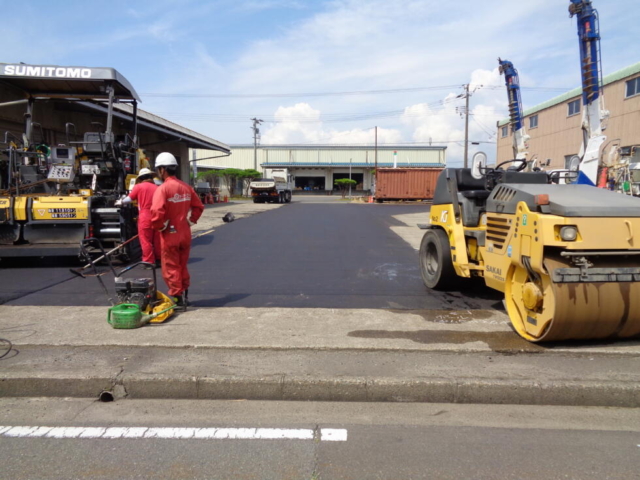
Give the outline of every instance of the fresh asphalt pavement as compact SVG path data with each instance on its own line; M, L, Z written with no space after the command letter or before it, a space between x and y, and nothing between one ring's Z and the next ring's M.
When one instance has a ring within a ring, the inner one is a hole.
M192 280L189 297L195 307L272 307L426 309L501 309L501 296L479 285L461 292L429 292L422 283L416 251L390 228L401 224L393 216L423 212L426 220L430 206L422 204L373 204L347 203L323 197L321 201L315 199L294 197L293 203L219 227L215 231L194 240L189 264ZM69 268L79 266L73 259L19 260L10 259L0 263L4 280L0 285L0 303L11 305L93 306L108 305L107 299L96 277L79 278L69 272ZM106 274L103 279L112 294L113 277ZM216 208L224 215L224 205ZM160 279L160 288L166 288Z

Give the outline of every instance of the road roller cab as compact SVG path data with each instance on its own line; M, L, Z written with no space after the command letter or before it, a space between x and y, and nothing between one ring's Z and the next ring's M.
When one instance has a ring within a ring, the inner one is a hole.
M474 169L445 169L439 177L426 231L420 247L420 265L425 286L436 289L461 288L460 277L483 277L487 286L504 293L506 309L515 330L529 341L606 338L629 338L640 334L640 199L584 185L553 185L544 172L523 172L524 162L516 160L510 168L502 169L511 162L490 168L474 165Z

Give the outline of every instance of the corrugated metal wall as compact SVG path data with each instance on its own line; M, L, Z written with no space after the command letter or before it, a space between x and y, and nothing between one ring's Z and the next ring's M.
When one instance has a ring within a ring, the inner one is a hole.
M368 163L373 166L375 162L375 149L363 147L360 149L342 149L338 147L327 149L272 148L265 149L265 161L272 163L315 163L330 164L339 163L348 164L350 161L354 163ZM397 160L399 165L408 166L421 163L445 163L444 149L397 149ZM378 149L378 163L393 163L394 150L386 149Z
M392 169L385 168L377 170L376 200L426 200L433 199L437 179L442 169L438 168L428 169L400 169L402 168Z
M231 147L231 156L215 158L206 158L220 155L220 153L214 151L197 149L191 151L191 159L195 150L196 155L196 159L206 159L198 162L198 166L201 168L206 166L213 167L235 168L242 169L250 169L254 168L254 153L253 148L241 148L239 149ZM260 164L264 161L262 158L263 152L259 148L257 152L258 166L258 170L261 171Z
M352 163L369 163L373 168L375 161L375 152L373 147L349 148L332 147L328 148L296 148L295 146L269 147L257 149L258 171L262 163L288 163L315 164L319 163L329 165L337 163L349 164L350 159ZM403 167L422 163L445 164L445 148L426 149L408 148L394 148L398 151L397 157L398 165ZM210 166L246 169L254 167L254 154L253 147L241 146L231 146L232 156L203 160L197 164L201 167ZM378 148L378 163L392 163L394 159L394 149ZM216 152L205 150L195 150L197 159L215 156Z

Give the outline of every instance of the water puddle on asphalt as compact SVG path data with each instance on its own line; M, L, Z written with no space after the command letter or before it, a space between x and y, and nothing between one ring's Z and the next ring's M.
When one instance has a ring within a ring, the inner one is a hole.
M388 281L397 282L400 278L406 281L410 278L418 279L421 278L419 274L419 268L416 266L409 266L399 263L385 263L375 267L373 270L365 269L360 269L357 273L358 278L367 278L371 277Z
M492 312L480 310L453 310L449 311L422 309L423 310L411 310L411 311L396 309L388 309L389 312L405 315L409 313L421 316L426 321L431 323L454 324L459 324L475 320L484 320L489 319L495 316ZM497 320L496 323L502 323Z
M417 343L426 344L454 344L458 345L480 341L486 343L491 350L497 353L536 353L545 352L547 348L529 342L521 338L514 332L466 332L446 330L393 331L381 330L359 330L349 332L348 337L375 339L395 339L410 340Z

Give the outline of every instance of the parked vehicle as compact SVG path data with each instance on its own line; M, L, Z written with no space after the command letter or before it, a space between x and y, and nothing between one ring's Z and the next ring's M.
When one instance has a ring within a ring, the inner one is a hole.
M289 174L287 169L273 169L271 172L271 178L263 178L250 183L251 195L254 203L291 203L293 187L293 177Z

